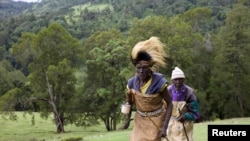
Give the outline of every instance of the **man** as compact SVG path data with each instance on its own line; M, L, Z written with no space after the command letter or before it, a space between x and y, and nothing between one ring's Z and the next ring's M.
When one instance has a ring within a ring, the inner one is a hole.
M171 96L173 105L172 116L170 120L169 125L167 132L168 137L169 141L193 141L193 125L194 121L200 118L198 101L197 100L194 89L184 83L185 81L185 76L183 72L180 68L176 67L175 68L172 72L171 78L172 82L172 83L169 87L168 85L168 90Z
M132 62L135 66L136 75L132 77L128 80L126 98L127 104L131 105L135 105L137 110L134 116L134 123L132 131L130 135L130 141L161 141L161 137L166 138L166 131L168 127L168 123L170 119L172 111L172 104L170 96L167 89L167 81L163 75L154 70L158 70L158 67L165 67L165 53L162 44L157 37L151 37L150 39L137 43L134 47L132 51L131 56Z

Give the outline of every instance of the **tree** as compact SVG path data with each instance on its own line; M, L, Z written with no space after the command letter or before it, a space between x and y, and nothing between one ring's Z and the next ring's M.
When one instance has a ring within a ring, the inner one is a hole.
M6 92L14 87L14 85L11 80L10 78L12 77L9 75L11 71L12 73L13 69L11 65L7 60L2 60L4 61L0 61L0 86L1 86L0 93L0 97L6 93Z
M54 119L56 125L57 133L61 133L64 132L64 125L70 122L71 112L71 108L74 108L72 102L74 100L76 79L74 73L75 69L79 62L79 55L81 54L80 45L79 41L71 36L62 26L56 23L54 23L48 26L50 27L42 29L37 35L30 33L24 33L20 39L19 42L13 45L13 54L18 58L27 58L21 62L28 63L29 72L28 80L32 91L31 100L36 102L39 106L41 114L45 117L48 117L50 113L53 113Z
M5 114L2 115L7 116L5 117L9 116L10 119L16 120L16 116L15 115L12 111L22 111L28 109L29 103L26 103L25 101L27 97L28 92L26 90L26 95L24 94L25 90L26 76L19 70L14 69L11 65L7 60L2 60L4 61L0 61L0 86L1 86L0 91L0 111Z
M196 8L189 10L183 14L181 16L182 19L186 22L192 26L192 32L197 32L205 28L202 28L203 25L210 20L212 11L208 8L200 7L196 7Z
M196 91L196 94L199 100L200 112L202 116L200 120L207 120L207 104L206 95L207 95L206 91L209 87L210 82L209 81L211 76L212 62L215 52L213 49L213 43L214 35L212 34L205 28L211 20L211 11L209 8L201 7L196 7L178 16L181 21L177 22L178 28L176 28L178 32L174 34L179 36L178 40L173 40L175 48L172 49L175 51L169 54L174 54L174 62L178 63L182 67L185 72L186 77L187 75L186 83L188 83L194 87Z
M107 131L116 130L116 125L119 121L121 117L120 108L121 102L125 100L126 79L125 76L126 75L129 57L128 52L128 48L124 38L120 32L112 29L108 31L97 32L88 38L84 43L84 53L87 70L87 76L85 80L83 92L82 103L86 106L82 106L84 112L89 113L94 117L100 118L104 123L106 127Z
M227 13L226 24L220 31L218 36L219 42L217 42L217 53L215 59L215 65L212 72L211 85L209 91L209 106L211 117L225 119L223 118L240 117L249 116L250 106L248 101L249 97L250 99L248 89L250 83L249 74L250 67L249 64L250 58L248 54L250 50L250 44L249 40L250 36L250 28L249 23L250 15L249 6L240 3L235 5L231 11Z
M152 36L155 36L160 37L161 41L165 43L166 43L167 40L165 39L168 37L169 33L169 20L167 17L163 16L149 16L142 19L136 19L138 18L133 19L131 26L131 27L129 30L129 44L131 45L131 49L138 41L140 41L148 39Z

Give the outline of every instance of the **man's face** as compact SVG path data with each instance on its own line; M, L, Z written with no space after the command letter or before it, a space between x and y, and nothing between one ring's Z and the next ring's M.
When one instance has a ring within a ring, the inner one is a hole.
M150 70L149 62L147 61L140 61L140 62L136 64L136 75L142 80L147 80L147 77L148 79L150 72L151 74L151 68Z
M173 82L173 83L177 89L180 89L184 82L184 78L177 78L172 80Z

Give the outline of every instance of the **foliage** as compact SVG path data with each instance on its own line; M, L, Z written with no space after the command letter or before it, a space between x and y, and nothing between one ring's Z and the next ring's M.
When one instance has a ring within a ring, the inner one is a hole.
M29 104L23 101L25 101L27 95L25 95L24 91L25 87L24 86L26 82L26 78L23 73L19 70L15 70L7 60L4 60L0 62L1 69L0 70L0 76L1 78L0 83L1 88L0 93L3 95L0 95L0 111L4 111L8 113L7 111L10 110L10 111L19 110L25 110L27 109Z
M12 67L10 63L6 60L4 60L0 62L0 77L1 75L0 84L1 88L0 90L0 94L1 96L6 93L6 92L14 87L14 85L11 81L10 76L7 74L11 74L8 72L12 71Z
M93 116L103 119L101 120L105 123L107 131L116 130L116 125L119 120L120 115L118 111L120 110L120 105L124 97L123 95L125 90L126 80L122 72L127 69L127 59L128 61L126 41L124 43L124 38L120 32L116 30L111 30L106 32L98 32L94 34L84 42L84 53L87 70L87 77L83 80L85 80L83 91L82 102L85 106L84 106L84 112L92 112Z
M32 91L31 100L36 101L42 114L46 117L52 112L55 118L55 123L57 127L57 132L64 132L63 126L67 124L72 119L70 118L71 108L75 108L74 105L69 106L73 101L74 96L75 92L75 87L76 79L74 75L74 67L78 65L79 61L79 56L75 54L80 52L79 43L77 39L73 38L63 27L58 24L52 24L47 28L41 30L37 35L30 33L23 34L18 43L13 46L13 53L22 63L27 65L30 72L28 78L30 83L30 87Z
M250 58L248 54L250 46L249 41L250 32L249 19L249 12L249 8L241 4L236 4L232 11L228 13L228 16L226 20L226 24L221 30L218 36L219 36L220 42L218 42L217 47L216 57L214 61L214 67L212 71L211 84L208 95L209 105L209 111L217 115L215 116L219 118L240 117L249 116L249 105L247 101L249 97L247 88L249 83L249 72L246 70L249 70L249 65L248 63Z
M215 0L163 0L159 1L143 0L100 0L96 1L80 0L69 1L65 0L44 0L40 3L31 4L17 3L21 6L11 1L1 5L0 14L2 13L0 27L0 82L1 86L0 93L0 109L11 115L12 110L24 110L41 111L42 117L49 118L50 113L63 115L65 125L73 123L87 127L99 123L100 119L104 122L107 130L116 130L116 124L124 118L120 115L120 105L124 99L127 79L134 75L132 63L130 61L130 53L132 48L138 41L145 40L152 36L158 36L165 45L165 50L168 55L166 69L159 70L169 79L172 69L177 65L184 70L186 77L186 83L194 87L200 102L200 107L203 120L248 116L250 112L248 103L249 67L249 17L249 2L245 0L239 0L237 5L233 6L238 0L219 1ZM9 3L15 4L18 10L13 10ZM31 100L37 101L27 102Z

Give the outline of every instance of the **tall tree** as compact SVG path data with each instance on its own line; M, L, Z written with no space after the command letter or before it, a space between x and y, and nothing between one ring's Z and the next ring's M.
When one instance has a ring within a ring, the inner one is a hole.
M214 35L209 32L206 27L211 20L212 12L210 8L204 7L197 7L187 11L179 16L182 22L178 22L183 24L179 27L187 27L179 29L183 32L178 36L181 36L180 41L184 40L184 44L180 44L177 40L173 43L177 44L178 49L174 49L175 53L171 52L177 57L176 62L180 63L184 70L187 77L186 82L193 86L196 90L196 94L199 100L200 110L202 116L201 120L206 120L207 116L207 112L206 89L209 88L209 82L211 74L210 74L212 63L214 56L213 43L213 39ZM180 57L183 60L179 60Z
M0 82L0 98L3 95L9 90L15 87L14 86L14 85L11 80L12 77L8 74L13 71L12 65L11 67L10 61L9 63L7 60L4 60L0 61L0 79L1 77Z
M204 27L205 23L209 21L211 17L211 13L212 13L211 9L202 7L196 7L196 8L189 10L183 14L181 16L184 21L188 23L192 26L192 32L197 32L202 30L200 29L205 29L201 27Z
M209 91L210 95L209 96L210 111L211 117L224 119L225 118L238 117L249 116L250 106L248 99L250 98L248 89L250 82L249 67L250 56L249 58L250 44L249 40L250 36L250 14L249 6L242 3L238 3L240 4L235 5L232 10L228 12L226 20L226 24L221 30L219 34L220 41L217 45L217 54L215 60L215 65L212 72L213 77L211 77L211 85Z
M26 58L27 60L21 61L28 63L30 73L28 77L30 86L32 91L31 99L39 105L41 112L44 117L48 117L52 113L53 113L57 131L58 134L64 132L64 125L67 124L70 119L71 113L71 108L72 102L74 98L75 92L75 87L76 79L74 75L75 68L79 62L80 48L80 42L76 39L71 36L62 26L56 23L52 23L49 27L42 30L37 34L27 33L29 34L24 33L20 39L13 47L13 51L14 55L18 58Z
M86 106L82 109L87 113L92 113L93 116L101 119L104 123L106 127L107 131L116 130L116 125L119 121L121 117L120 114L120 106L123 101L125 97L126 81L125 75L126 75L129 57L128 53L128 49L125 40L123 36L119 31L112 29L108 31L97 32L88 38L84 43L84 53L86 58L87 76L85 80L83 92L82 103Z

